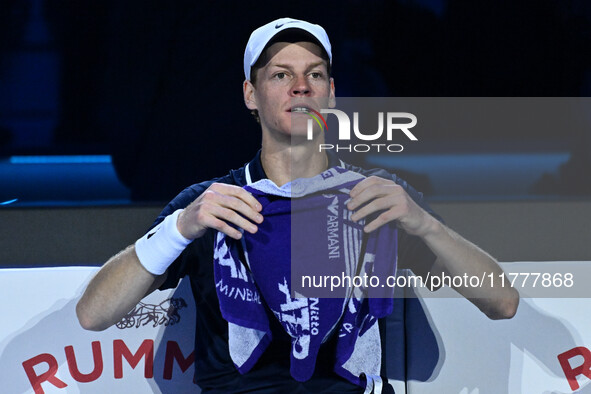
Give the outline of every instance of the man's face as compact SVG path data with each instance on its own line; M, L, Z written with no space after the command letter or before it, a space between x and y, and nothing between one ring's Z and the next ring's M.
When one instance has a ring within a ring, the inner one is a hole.
M318 45L310 42L301 42L293 43L279 42L270 46L267 50L267 56L269 60L266 65L256 71L256 87L249 81L245 81L244 90L245 101L248 108L258 110L263 132L281 139L290 138L295 135L306 136L307 121L310 117L302 108L311 108L318 111L329 106L334 106L334 84L328 73L326 60L321 57L322 51Z

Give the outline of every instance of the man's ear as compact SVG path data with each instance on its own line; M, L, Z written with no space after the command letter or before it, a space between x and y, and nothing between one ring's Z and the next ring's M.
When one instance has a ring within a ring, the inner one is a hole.
M334 80L333 78L330 78L330 91L328 103L329 108L334 108L336 105L335 89Z
M243 91L244 101L247 108L251 110L255 110L259 108L257 106L256 103L255 92L255 88L251 81L249 80L245 80L243 86Z

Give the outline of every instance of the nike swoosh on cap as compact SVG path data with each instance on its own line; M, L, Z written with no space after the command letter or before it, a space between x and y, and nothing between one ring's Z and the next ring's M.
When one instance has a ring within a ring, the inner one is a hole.
M285 25L286 24L292 23L296 23L298 21L289 21L289 22L278 24L275 25L275 28L278 29Z

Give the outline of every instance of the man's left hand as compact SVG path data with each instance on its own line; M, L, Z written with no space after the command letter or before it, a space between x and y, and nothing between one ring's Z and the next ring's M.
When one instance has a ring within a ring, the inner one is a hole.
M427 235L436 219L420 207L408 194L403 187L390 180L374 176L370 176L358 183L350 192L351 199L347 205L348 209L357 211L350 217L356 222L376 212L381 212L375 219L365 225L364 232L372 232L387 223L397 221L399 226L410 234L420 236Z

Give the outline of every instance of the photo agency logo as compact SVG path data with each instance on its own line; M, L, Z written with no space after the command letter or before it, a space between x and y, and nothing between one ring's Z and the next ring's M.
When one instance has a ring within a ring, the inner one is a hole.
M318 148L320 152L331 150L337 152L341 151L362 153L375 152L401 153L405 148L401 143L393 143L394 139L402 135L410 141L419 141L410 129L417 125L417 118L414 114L406 112L377 112L377 131L360 130L360 112L353 112L353 123L346 112L336 109L323 109L319 111L306 107L296 109L300 112L304 112L310 116L307 122L307 140L314 140L314 126L318 125L321 131L329 133L327 122L323 115L334 114L339 125L336 133L338 140L332 143L321 143ZM355 141L363 141L358 143Z

